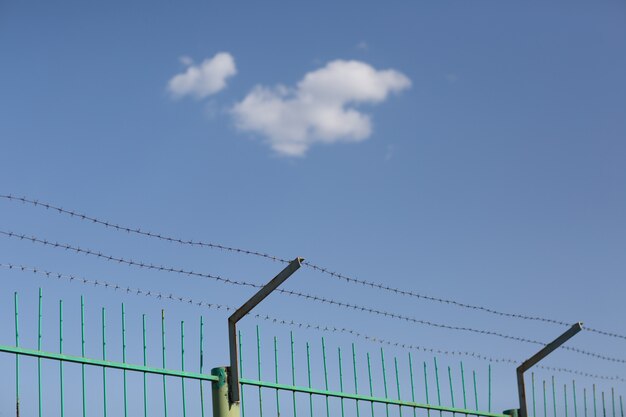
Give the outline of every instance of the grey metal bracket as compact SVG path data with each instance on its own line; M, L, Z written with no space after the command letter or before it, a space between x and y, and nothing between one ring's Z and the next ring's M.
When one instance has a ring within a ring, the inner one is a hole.
M526 395L525 390L524 373L533 366L582 330L583 322L579 322L572 325L569 329L530 358L521 364L517 369L517 377L519 401L520 402L519 417L527 417Z
M229 345L230 355L230 365L228 381L228 389L230 403L238 403L240 399L239 374L239 364L238 339L236 327L237 322L247 314L281 284L291 276L294 272L300 268L301 264L305 259L299 257L295 259L268 283L264 286L244 304L231 315L228 320Z

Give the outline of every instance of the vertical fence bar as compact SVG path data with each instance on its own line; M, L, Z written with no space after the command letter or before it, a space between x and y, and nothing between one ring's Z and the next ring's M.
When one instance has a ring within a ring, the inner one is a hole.
M121 308L121 316L122 338L122 359L123 363L126 363L126 336L125 313L125 307L123 302ZM122 374L123 378L123 399L124 413L124 417L128 417L127 394L127 379L126 370L123 370Z
M184 372L185 370L185 363L184 356L185 352L184 337L184 321L181 321L180 327L181 343L181 371ZM185 378L181 376L181 383L182 405L183 417L186 417L186 407Z
M290 331L290 338L291 344L290 342L291 350L291 363L292 381L292 385L295 386L296 385L295 380L295 370L294 349L294 344L293 333L294 332ZM293 407L293 413L294 417L297 417L297 413L296 400L296 395L295 390L293 393L292 391Z
M622 398L621 394L619 398L620 400L620 411L621 417L624 417L624 411Z
M572 384L573 403L574 411L574 417L578 417L577 405L577 401L576 388L575 382L573 379Z
M102 308L101 322L102 324L102 359L106 361L106 312L105 308ZM103 385L103 416L107 417L107 390L106 367L102 367Z
M338 347L338 358L339 374L340 392L344 393L343 384L342 361L341 349L342 348ZM341 413L342 417L344 416L344 400L342 397L340 400L341 409Z
M551 385L552 389L553 409L553 416L556 417L557 417L556 393L555 384L555 379L553 375L551 379L552 383Z
M409 368L410 379L411 387L411 402L415 402L414 378L413 371L413 365L411 352L408 352ZM413 410L413 416L416 417L416 408L412 406Z
M61 417L64 417L64 382L63 365L63 361L59 361L60 379L60 409ZM63 301L59 299L59 353L62 354L63 352Z
M544 380L542 381L543 385L543 417L547 417L547 404L546 385L546 381Z
M275 383L278 384L278 375L279 371L278 366L278 355L277 338L275 335L273 339L274 345L274 359L275 379ZM276 404L277 416L280 416L280 410L279 391L277 388L275 391Z
M568 385L564 384L564 399L565 413L565 417L568 417L568 405L567 390L567 386Z
M427 365L425 361L423 362L424 378L425 393L426 403L430 405L429 400L428 379L427 376ZM430 417L430 409L428 409L427 412L428 417Z
M594 417L597 417L597 409L596 392L596 388L595 384L592 385L593 399L593 413Z
M584 417L587 417L587 408L588 410L587 401L587 392L585 387L583 390L584 412Z
M384 352L383 348L380 349L381 357L382 369L383 381L385 398L388 398L387 380L386 375L385 363L384 356ZM386 410L386 416L389 417L389 408L388 404L385 404Z
M491 364L489 364L488 369L488 412L491 412L491 407L492 389L492 379Z
M308 340L306 343L307 365L307 373L308 387L312 389L311 376L310 355L310 346ZM313 405L312 394L309 394L309 403L310 417L313 417Z
M19 399L20 393L19 388L20 384L19 383L20 379L19 354L15 354L15 378L16 386L15 390L16 396L16 416L19 417L20 413L20 406ZM16 347L19 347L19 320L18 293L14 291L14 311L15 333L15 341Z
M373 388L372 379L371 366L370 355L368 351L366 355L367 361L368 371L369 391L370 397L373 397ZM371 400L370 403L371 413L371 417L374 417L374 404Z
M602 403L603 417L606 417L606 413L605 398L604 391L601 392Z
M438 405L440 406L442 405L441 400L440 386L439 379L438 366L436 356L434 359L434 364L436 383L437 395ZM440 410L439 414L442 415L442 413Z
M326 357L325 340L323 336L322 339L322 350L323 362L324 374L325 390L328 391L328 381L327 364ZM327 395L325 398L326 407L326 411L327 417L331 416L330 415L329 408L329 400Z
M449 366L447 367L448 373L449 385L450 389L451 403L453 408L455 408L455 402L453 388L452 376L451 371L451 367Z
M394 363L396 382L397 394L397 398L399 402L401 400L400 387L399 376L397 359L398 358L394 357ZM399 405L399 416L402 417L402 407L403 406Z
M41 352L42 344L42 290L43 289L39 288L38 301L38 325L37 348ZM38 389L38 417L42 417L42 405L41 382L41 358L37 357L37 367Z
M84 298L81 294L80 303L81 301L80 321L81 319L81 354L84 359L85 355L85 328L84 305ZM82 416L86 417L86 407L85 370L85 365L81 363L81 375L82 397Z
M261 369L260 336L259 327L260 326L256 325L256 333L257 367L257 377L260 382L262 380L261 375ZM259 403L259 412L260 417L264 416L263 415L262 393L262 389L259 385L258 389Z
M477 412L479 407L478 402L477 384L476 382L476 374L475 370L472 371L473 383L474 394L475 404L475 409Z
M612 386L611 391L612 409L612 416L615 417L616 417L615 400L614 392L614 388Z
M242 340L242 336L241 331L238 331L239 351L239 373L241 378L243 375L243 359ZM240 395L241 399L240 403L241 417L245 417L245 412L244 393L244 389L243 385L241 385L240 390Z
M165 323L164 310L161 310L161 330L162 352L162 366L164 370L166 367L166 355L165 332ZM164 374L162 377L163 396L164 416L167 417L168 413L167 400L166 377Z
M535 399L535 374L533 371L530 375L530 378L532 386L533 409L533 417L537 417L537 409Z
M351 346L352 350L352 357L353 369L354 383L355 395L358 395L358 380L357 376L356 357L355 345L353 342ZM356 416L356 417L360 417L359 402L358 398L355 402Z
M203 371L204 357L204 325L203 316L200 316L200 331L199 338L200 336L199 345L199 356L200 354L199 363L199 371L202 375ZM204 417L205 413L204 408L203 383L201 379L199 382L199 388L201 413L201 417Z
M142 314L142 342L143 364L145 366L147 366L147 353L146 330L146 325L145 314ZM143 399L144 417L148 417L147 387L146 372L143 372Z
M462 360L461 362L460 360L461 379L462 385L462 389L463 399L464 409L467 409L466 386L465 388L465 385L464 368Z

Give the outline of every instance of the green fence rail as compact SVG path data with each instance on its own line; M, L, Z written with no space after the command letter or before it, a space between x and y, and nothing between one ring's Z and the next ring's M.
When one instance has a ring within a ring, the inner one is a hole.
M318 345L307 342L297 344L291 331L283 356L278 337L272 335L268 350L263 349L261 331L257 325L255 334L256 346L244 345L239 334L241 400L240 409L241 417L285 416L368 417L415 417L457 416L507 417L492 410L492 388L491 365L486 368L486 383L482 385L484 396L479 395L479 379L475 370L468 370L463 362L441 369L436 357L417 362L410 352L401 358L388 356L384 350L360 354L354 343L346 351L340 346L331 352L324 337ZM132 351L141 353L141 365L128 362L126 307L121 305L120 321L112 327L105 309L100 309L100 358L86 358L85 301L80 298L80 327L72 339L80 338L80 355L66 354L63 300L58 302L58 352L42 351L43 297L40 289L38 298L36 349L21 346L19 299L17 293L13 296L14 310L15 346L0 345L0 352L15 355L14 370L0 368L4 375L15 373L15 413L40 417L52 415L110 416L124 415L165 416L204 416L209 402L205 400L205 387L209 381L214 387L221 382L218 374L207 374L205 368L204 319L200 317L199 326L192 336L200 343L193 351L199 353L197 372L191 371L185 360L186 322L180 321L178 350L174 358L180 360L175 367L167 364L165 313L160 316L160 366L148 366L148 338L145 315L141 316L141 328L140 347ZM529 415L533 417L624 417L623 398L613 390L597 392L596 386L580 389L575 381L558 385L555 378L537 379L534 373L530 375ZM111 327L119 330L116 353L121 352L121 361L108 360ZM244 360L256 365L248 370L255 374L254 379L244 375ZM28 414L20 408L28 403ZM267 358L270 367L263 373Z

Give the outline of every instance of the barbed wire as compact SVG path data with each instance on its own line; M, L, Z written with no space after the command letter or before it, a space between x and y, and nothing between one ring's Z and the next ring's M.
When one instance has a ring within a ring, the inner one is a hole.
M295 328L331 333L341 333L382 345L433 354L449 356L459 356L468 357L492 363L517 364L521 361L508 358L501 358L470 351L447 350L394 341L366 334L349 328L309 323L283 319L264 314L248 313L249 317ZM177 295L133 287L129 287L103 280L97 280L81 277L76 275L54 272L35 267L8 263L0 263L0 267L11 270L16 270L22 272L30 272L51 279L64 280L74 283L93 286L140 296L140 295L157 299L176 302L216 310L235 311L236 307L215 303L211 303ZM619 376L611 376L595 374L567 368L537 365L534 367L550 371L567 373L590 378L611 381L626 382L626 379Z
M165 272L212 279L225 284L260 288L263 286L245 281L229 279L218 275L199 272L166 266L159 265L117 257L63 243L49 241L32 236L0 230L1 235L28 241L71 251L130 266ZM279 288L274 291L282 294L299 297L317 302L324 303L357 311L369 313L385 317L443 329L468 332L481 335L487 335L520 342L544 346L544 342L517 336L510 335L494 331L432 322L368 307L344 302L309 294ZM602 360L618 363L626 363L626 359L613 357L570 346L560 346L559 348Z
M116 230L139 235L181 245L195 246L260 257L277 262L288 263L290 260L267 253L214 243L195 240L190 240L172 237L161 234L126 226L122 226L117 224L68 209L24 197L18 197L4 194L0 194L0 198L14 202L19 202L37 207L41 207L68 216ZM483 306L466 303L451 299L426 295L414 291L401 289L384 284L352 277L346 275L315 264L304 260L303 266L346 282L392 293L424 300L482 312L503 317L540 322L562 326L568 326L572 324L563 321L544 317L524 314L505 312ZM626 340L626 335L585 326L583 330L604 336Z

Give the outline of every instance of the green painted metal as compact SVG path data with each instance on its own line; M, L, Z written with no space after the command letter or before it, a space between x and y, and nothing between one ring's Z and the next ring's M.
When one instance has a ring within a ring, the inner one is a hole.
M455 401L453 388L453 384L451 371L451 367L449 366L447 367L449 383L450 392L451 404L454 409L455 406Z
M474 371L472 371L473 381L474 394L475 404L475 410L479 411L478 410L479 408L478 399L478 395L476 377L476 372Z
M394 365L396 381L397 394L397 398L399 402L401 400L400 387L399 375L397 358L395 356L394 358ZM402 417L402 406L399 406L399 416Z
M0 345L0 352L10 353L15 354L70 363L83 364L90 366L95 366L105 368L140 372L144 372L151 374L192 379L196 380L213 381L217 381L217 377L210 375L188 372L184 372L176 370L161 368L152 368L152 367L102 360L87 358L82 357L24 348L19 348L12 346Z
M311 372L310 349L310 346L308 340L306 343L307 366L307 375L308 387L312 389ZM309 394L309 405L310 417L313 417L313 398L312 394Z
M126 330L125 309L124 302L121 305L121 321L122 343L122 362L126 364ZM128 411L127 388L127 379L126 370L123 370L123 399L124 413L124 417L128 417Z
M38 299L38 323L37 330L38 328L37 345L37 350L40 351L42 347L42 297L43 297L41 288L39 288ZM41 358L37 357L37 370L38 392L38 417L42 417L42 404L41 369Z
M339 373L339 377L340 391L342 392L344 391L343 384L342 360L342 358L341 349L342 348L338 347L338 359ZM345 414L344 409L344 400L345 399L341 398L340 403L341 409L341 413L342 417L344 417Z
M274 345L274 357L275 383L279 384L278 383L278 375L279 371L278 364L278 345L277 338L275 335L273 339ZM276 388L275 393L276 405L277 415L280 415L280 411L279 390L277 389Z
M164 310L161 310L161 330L162 352L162 366L164 370L166 367L166 355L165 332L165 317ZM162 377L163 396L164 416L167 417L168 413L167 400L166 377L164 374Z
M354 386L355 394L358 395L358 387L357 366L355 345L353 342L351 345L352 354L353 372L354 382ZM358 399L355 403L355 407L356 415L358 417L360 417L359 404L359 403Z
M603 417L606 417L606 413L605 398L604 391L601 392L602 403Z
M369 351L366 356L367 358L368 375L369 385L369 389L370 397L373 397L373 385L372 380L371 363ZM374 417L374 403L370 402L371 413L371 417Z
M328 375L327 366L326 353L325 340L323 336L321 340L322 344L322 354L323 362L324 376L325 390L328 391ZM330 415L328 395L325 399L326 407L326 411L327 417L331 416Z
M510 417L504 414L484 412L466 409L441 406L404 401L383 397L374 397L358 395L348 393L314 389L306 387L289 385L277 384L271 382L259 381L244 378L239 381L244 385L265 387L266 388L277 389L301 393L355 400L365 401L382 404L417 408L444 412L464 414L488 417Z
M437 403L440 407L442 405L441 400L440 385L439 380L438 365L436 357L434 359L435 378L437 393ZM440 416L442 416L442 414L440 411Z
M415 390L414 381L413 368L413 364L411 352L408 352L409 370L411 389L411 401L415 403ZM413 416L416 417L416 410L414 407L413 412Z
M592 385L593 397L593 413L594 417L597 417L597 407L596 392L596 388L595 384Z
M543 380L543 417L547 417L547 401L546 386L546 382L547 381Z
M533 372L531 372L530 377L532 394L533 404L533 417L537 417L537 408L535 400L535 373Z
M624 417L624 409L623 404L622 397L621 394L619 398L620 400L620 407L621 417Z
M65 411L64 402L64 383L63 362L59 362L60 384L60 413L61 417L64 417L64 409ZM63 352L63 301L59 299L59 353L62 354Z
M572 389L573 401L574 413L574 417L578 417L577 400L576 389L576 385L574 379L572 382Z
M145 314L142 314L142 346L143 362L143 366L146 367L147 365L147 351L146 328L146 323ZM145 371L142 375L143 383L143 399L144 417L148 417L148 412L147 389L147 376Z
M19 416L20 412L20 399L19 401L20 393L19 389L20 385L20 376L19 355L15 355L15 384L16 406L16 415ZM14 294L14 313L15 335L15 343L16 347L19 347L19 317L18 294L16 291Z
M204 323L203 316L200 316L199 344L199 353L200 357L199 366L199 373L201 374L203 373L204 355ZM201 411L201 417L204 417L205 413L204 399L203 382L201 379L199 382L200 407Z
M184 330L184 321L181 321L180 325L181 347L181 371L184 372L185 370L185 350L184 339L185 335ZM183 417L186 417L186 401L185 382L185 378L181 378L182 407Z
M492 408L492 375L491 364L489 364L488 369L488 411L491 412Z
M587 412L588 408L587 403L587 392L585 387L583 390L584 412L584 417L587 417Z
M102 334L102 361L106 363L106 312L105 308L102 308L101 318ZM106 371L107 367L103 366L102 370L103 380L103 416L107 417L107 394Z
M243 374L243 363L242 336L240 331L238 331L238 341L239 347L238 345L240 355L239 356L239 366L240 378ZM241 399L240 403L241 417L245 417L245 410L244 393L243 386L241 386L240 393Z
M385 365L384 352L383 348L380 349L380 350L382 369L383 382L385 398L389 397L388 396L387 382ZM386 416L389 417L389 405L385 403L386 412Z
M460 363L461 381L462 385L463 403L463 408L467 408L467 401L466 392L465 379L463 362L461 360Z
M81 356L85 358L85 326L84 303L84 298L81 294L80 300L81 304L80 318L81 322ZM85 384L85 365L81 363L81 379L82 411L82 416L86 417L86 397L85 393L86 389Z
M554 376L552 376L551 381L552 381L551 386L552 390L553 412L554 417L557 417L557 408L556 395L555 380Z
M257 324L256 329L257 363L257 374L258 380L262 380L261 373L261 355L260 350L261 352L260 338L259 327ZM264 416L263 415L262 389L260 386L258 389L259 407L259 411L260 417Z
M429 393L428 386L427 369L427 365L425 361L423 363L424 376L424 380L425 392L426 403L429 403ZM427 411L428 417L430 417L430 410Z
M295 387L295 365L294 348L294 344L293 333L294 332L290 331L290 337L291 359L291 367L292 379L292 383ZM293 408L293 417L297 417L296 393L295 391L294 391L292 392Z
M567 390L567 386L565 383L563 387L564 395L564 405L565 417L569 416L568 415L568 403Z
M612 410L612 416L614 417L616 416L615 401L615 397L614 388L611 388L611 392Z

